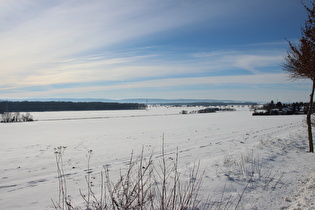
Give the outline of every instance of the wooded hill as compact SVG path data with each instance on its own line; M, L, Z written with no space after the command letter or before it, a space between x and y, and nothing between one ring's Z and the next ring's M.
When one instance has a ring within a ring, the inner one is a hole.
M136 103L127 103L105 102L78 102L56 101L41 102L37 101L0 101L0 113L9 112L31 112L54 111L81 111L104 110L118 110L145 109L147 105Z

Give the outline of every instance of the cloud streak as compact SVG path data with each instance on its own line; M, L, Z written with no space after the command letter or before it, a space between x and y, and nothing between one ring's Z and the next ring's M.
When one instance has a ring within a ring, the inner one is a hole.
M200 77L183 78L161 79L146 80L146 81L129 82L119 81L121 82L108 83L104 82L102 83L83 85L77 84L71 85L68 87L63 87L62 85L58 88L44 88L40 87L36 88L39 95L62 93L67 92L71 94L86 93L100 92L107 91L111 91L137 89L164 89L171 88L170 91L179 87L190 87L203 86L205 89L207 85L213 88L217 86L221 88L224 87L227 89L229 89L231 85L235 87L239 86L243 89L249 89L255 87L261 86L265 87L269 85L273 87L275 85L280 85L284 86L291 85L292 81L290 81L286 74L278 73L280 74L272 74L250 75L228 76ZM21 92L19 90L27 87L20 87L18 91L15 90L15 88L1 88L0 90L9 94ZM295 90L301 90L309 87L309 83L302 81L296 85L299 87Z
M78 59L65 60L47 65L37 64L32 65L33 68L31 72L21 73L20 75L13 72L16 76L2 82L2 86L11 85L49 85L63 83L78 83L104 81L111 81L122 80L129 81L142 79L143 80L162 77L180 77L183 75L190 77L197 74L210 75L215 72L219 72L224 75L226 71L237 69L243 69L249 74L262 74L258 69L262 67L274 66L279 67L283 57L277 54L271 56L269 51L267 55L261 54L251 55L241 52L221 52L219 53L213 52L209 55L206 53L199 53L184 61L168 60L163 59L161 55L156 54L148 55L141 55L126 57L105 58L105 56L91 57L86 58L82 57ZM9 72L0 72L3 77L8 76ZM21 64L20 68L25 67L25 64ZM19 66L20 62L15 65Z

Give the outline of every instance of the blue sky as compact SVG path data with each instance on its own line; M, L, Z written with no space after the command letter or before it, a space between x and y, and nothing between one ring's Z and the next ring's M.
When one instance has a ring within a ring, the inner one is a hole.
M301 29L307 16L300 0L167 0L95 0L91 1L81 0L1 0L0 5L0 99L51 98L92 98L115 99L139 98L190 99L203 99L265 101L275 100L286 101L308 101L311 82L307 80L292 81L282 69L283 58L288 48L286 39L297 42L301 34Z

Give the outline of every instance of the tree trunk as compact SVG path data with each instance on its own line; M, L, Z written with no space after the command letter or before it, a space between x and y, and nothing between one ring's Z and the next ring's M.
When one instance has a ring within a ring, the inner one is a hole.
M310 99L309 108L307 114L307 119L308 131L309 147L309 152L314 153L313 139L312 132L312 125L311 118L313 110L313 101L315 86L315 79L313 79L312 82L313 82L311 96L310 94Z

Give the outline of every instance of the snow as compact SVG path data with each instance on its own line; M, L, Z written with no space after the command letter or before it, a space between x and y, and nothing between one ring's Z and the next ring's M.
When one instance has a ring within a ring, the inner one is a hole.
M196 107L151 107L147 110L117 111L48 112L31 113L36 121L23 123L0 124L1 141L0 160L0 205L2 209L53 209L51 199L56 200L58 195L58 183L54 150L57 146L67 146L64 155L65 172L67 176L67 189L74 203L79 205L83 202L78 189L86 190L85 176L87 172L87 150L93 150L90 165L93 174L97 174L102 171L104 166L108 166L113 177L117 176L120 170L125 168L132 152L139 155L143 149L145 157L153 154L153 159L160 159L162 140L164 136L166 156L170 158L174 157L178 148L179 156L179 168L183 173L183 179L185 179L185 172L196 163L200 162L200 170L204 171L202 186L200 193L201 197L211 199L203 202L208 205L212 205L221 200L226 202L231 196L236 199L245 191L239 206L240 209L314 209L314 195L315 187L314 162L315 158L314 154L307 153L308 148L305 116L301 115L281 116L252 116L247 107L237 107L237 111L202 114L192 114L182 115L178 113L183 110L198 110Z
M308 176L307 174L307 178L300 180L299 188L298 189L295 193L291 200L288 199L289 202L293 202L293 203L290 207L290 209L294 210L292 209L298 210L296 209L304 210L309 209L307 210L315 209L315 173L313 172L311 172Z

